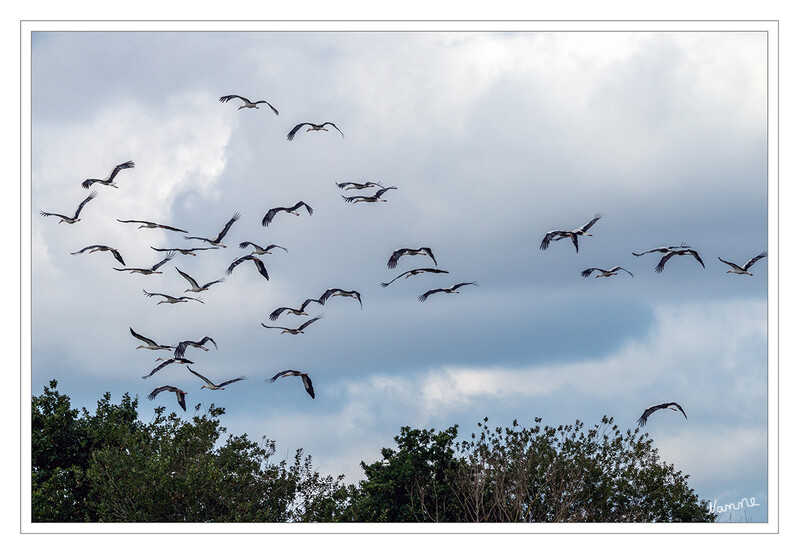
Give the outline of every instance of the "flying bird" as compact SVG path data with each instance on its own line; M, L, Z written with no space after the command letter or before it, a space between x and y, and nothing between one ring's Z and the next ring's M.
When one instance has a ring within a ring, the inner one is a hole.
M250 260L254 263L259 273L267 280L269 280L269 276L265 266L262 260L255 255L251 254L240 257L233 261L226 271L228 275L232 274L234 268L245 261Z
M236 222L240 217L240 212L235 212L231 219L227 222L223 228L219 233L216 238L212 239L202 237L190 236L184 236L185 239L192 239L201 240L206 242L213 246L217 246L225 248L226 246L221 242L235 221Z
M347 182L343 182L341 183L335 183L338 187L344 190L360 190L377 186L382 186L380 182L367 182L363 183Z
M199 298L190 297L186 296L176 297L168 295L161 293L151 293L144 290L143 292L147 297L160 296L165 299L160 301L156 304L167 303L171 304L187 302L189 300L194 300L203 303L203 301Z
M313 209L309 205L302 201L298 201L293 207L278 207L270 209L265 215L262 221L262 226L268 226L278 212L284 211L292 214L298 216L300 215L298 211L300 207L305 207L309 215L313 215Z
M572 230L554 230L547 233L541 243L540 248L542 250L546 250L549 246L551 241L556 241L565 238L571 238L577 252L579 252L578 240L578 236L593 236L586 232L603 216L597 213L593 219L580 227Z
M40 214L45 217L50 216L55 216L61 218L58 223L65 222L69 224L73 224L80 221L79 215L84 206L90 201L98 195L94 190L89 196L80 203L73 217L66 216L61 214L40 211Z
M207 383L200 388L207 388L213 390L224 390L224 387L235 382L247 379L247 376L241 376L237 378L231 379L218 384L215 384L211 381L205 377L190 368L187 369L192 373Z
M220 248L215 246L209 247L182 248L156 248L151 246L151 249L161 252L177 252L183 255L187 255L196 256L195 252L198 251L217 249Z
M360 293L357 291L348 291L341 289L335 288L326 290L319 299L318 302L324 305L327 300L332 297L335 296L351 297L357 299L362 308L362 303Z
M346 197L342 195L345 201L351 203L363 202L372 203L381 201L383 202L387 202L387 200L381 198L382 195L389 190L397 189L397 187L392 186L390 187L384 187L371 196L361 196L363 195L356 196Z
M148 395L148 400L154 400L159 393L164 391L175 392L177 397L177 401L183 410L186 411L185 396L187 393L176 387L170 385L167 385L156 388Z
M187 274L176 267L177 272L184 278L188 281L191 286L191 288L185 290L184 292L193 292L197 293L200 292L207 291L209 287L213 285L224 281L224 277L207 283L203 285L199 285L197 281Z
M336 129L341 135L344 139L344 134L334 123L330 122L326 122L319 125L312 123L305 122L298 124L288 133L287 138L290 142L293 140L295 135L303 126L308 125L309 127L305 132L312 131L329 131L325 127L329 125Z
M190 346L204 350L208 352L208 348L204 346L206 342L211 342L215 347L218 351L218 346L212 338L208 336L204 336L200 341L195 341L189 340L181 341L175 349L174 358L182 358L185 353L186 348Z
M117 219L118 222L125 223L136 223L140 224L138 228L151 228L153 229L158 228L176 232L187 233L187 231L174 227L143 220L121 220Z
M732 269L727 271L727 273L742 274L753 276L748 270L752 265L762 258L767 256L767 252L765 251L747 261L742 267L738 265L728 261L723 260L719 257L718 259L722 262L730 266Z
M275 248L279 248L284 250L284 251L288 252L286 248L278 245L272 244L264 248L252 242L246 241L239 244L239 247L243 249L251 245L254 249L251 255L256 255L271 254L271 250Z
M594 267L586 269L580 273L582 277L588 277L594 270L600 273L594 277L602 277L609 277L615 275L617 275L618 271L624 271L628 273L631 277L635 277L632 273L625 269L619 266L615 266L609 270L606 270L599 268Z
M308 298L304 301L298 309L293 308L289 307L281 307L275 310L268 316L271 321L276 321L281 314L285 312L300 316L309 315L304 311L310 303L315 302L320 304L324 304L321 300Z
M405 255L426 255L431 258L435 265L438 265L432 251L429 247L421 247L417 249L403 248L395 250L390 257L387 263L387 267L391 269L396 268L399 258Z
M227 95L219 98L219 102L225 103L235 98L241 99L244 103L243 105L239 106L238 110L245 108L252 108L259 109L258 104L263 103L267 104L271 108L275 115L279 115L278 110L273 107L270 103L264 100L260 100L255 102L252 102L246 98L238 95Z
M691 255L702 265L703 269L705 266L699 255L696 250L688 248L681 248L677 249L671 250L663 256L658 264L655 268L655 272L660 273L662 272L664 268L667 261L676 255L680 256L687 255Z
M665 246L659 247L639 253L631 252L635 256L641 256L648 253L652 253L656 252L664 254L676 249L685 248L692 248L688 244L683 242L678 246Z
M408 277L422 273L449 273L449 271L432 268L419 268L404 272L388 282L381 283L381 287L386 287L398 279L404 276L407 280Z
M124 266L125 262L117 249L104 245L95 244L95 245L88 246L76 252L72 252L71 255L76 255L81 254L87 251L90 253L101 251L110 251L114 257L118 262Z
M315 393L312 384L311 380L307 373L302 372L295 370L285 370L278 373L271 378L266 380L267 382L274 383L278 378L290 376L299 376L302 378L302 382L306 391L311 397L313 400L315 397Z
M647 408L646 408L641 416L638 420L639 427L643 427L646 423L649 416L654 412L661 409L668 409L676 412L676 411L680 410L687 420L687 416L681 406L675 402L670 402L652 406Z
M452 293L459 294L459 291L457 289L467 285L473 285L477 286L477 282L466 282L462 283L459 283L447 288L439 288L430 290L426 292L418 297L419 301L424 302L430 295L441 292L448 293Z
M137 348L143 348L153 350L172 350L174 346L163 345L159 345L154 341L136 332L130 327L130 332L133 336L139 340L144 342L145 344L137 346Z
M295 335L304 333L304 329L316 321L322 318L324 315L319 315L305 322L297 328L291 329L283 327L272 326L268 326L263 323L261 323L263 327L271 329L282 329L281 334L285 333L289 333Z
M155 264L149 268L113 268L114 270L121 271L128 271L131 273L137 273L145 275L157 274L161 274L163 272L157 270L163 265L169 261L175 256L175 252L171 252L166 255L164 259Z
M159 365L155 368L147 375L143 376L142 379L146 379L150 377L157 372L168 365L173 363L186 364L192 364L193 362L187 359L180 357L175 357L166 359Z
M132 160L118 165L114 168L106 179L87 179L82 182L82 187L88 189L93 183L98 183L116 188L118 188L113 180L121 170L134 168L136 166Z

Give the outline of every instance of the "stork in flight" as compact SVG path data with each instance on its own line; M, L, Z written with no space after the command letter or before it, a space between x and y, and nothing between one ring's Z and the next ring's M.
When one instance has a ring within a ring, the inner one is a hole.
M579 252L578 237L582 235L587 236L593 236L586 232L603 216L600 214L596 214L592 220L573 230L554 230L547 233L542 241L540 248L542 250L546 250L549 246L551 241L556 241L565 238L571 238L577 252Z
M79 205L73 217L66 216L61 214L40 211L40 214L45 217L50 216L55 216L61 218L58 224L65 222L69 224L73 224L80 221L79 216L83 207L97 195L96 191L91 192L87 198L82 201Z
M235 382L247 379L247 376L242 376L222 382L218 384L215 384L211 381L202 375L198 373L190 368L187 369L192 373L204 381L206 384L201 387L201 389L206 388L213 390L224 390L224 387Z
M346 202L352 203L363 202L371 203L380 202L387 202L387 200L381 198L383 194L389 190L396 189L398 188L394 186L389 187L384 187L371 196L366 196L360 195L348 197L342 196Z
M143 376L142 379L146 379L150 377L157 372L168 365L173 363L186 364L192 364L193 362L187 359L180 357L175 357L166 359L159 365L155 368L147 375ZM159 358L160 361L163 358Z
M624 271L628 273L631 277L635 277L632 273L625 269L619 266L615 266L609 270L605 270L600 268L593 267L585 270L581 272L581 277L588 277L594 270L600 273L594 277L602 277L608 277L612 276L617 275L618 271Z
M462 282L464 283L459 283L447 288L440 288L429 290L423 294L418 297L419 301L424 302L430 295L441 292L448 293L452 293L459 294L459 291L457 289L467 285L473 285L477 286L479 284L476 282Z
M191 288L185 290L184 292L194 292L196 293L206 291L213 285L224 281L224 277L207 283L201 286L196 280L187 274L176 267L177 272L185 279L188 281L191 286Z
M167 391L176 393L178 403L184 411L186 411L185 396L187 393L176 387L170 385L167 385L156 388L148 395L148 400L154 400L157 395L161 392Z
M163 272L157 270L163 265L169 261L175 256L175 252L171 252L166 255L164 259L155 264L149 268L113 268L114 270L121 271L128 271L131 273L137 273L145 275L157 274L161 274Z
M264 100L260 100L255 102L252 102L246 98L238 95L227 95L219 98L219 102L225 103L235 98L241 99L244 103L243 105L239 106L238 110L245 108L250 108L259 109L258 104L263 103L267 104L271 108L275 115L279 115L278 110L273 107L270 103Z
M361 297L359 292L354 290L352 291L347 291L342 289L336 288L332 288L325 291L319 299L318 302L324 305L326 301L330 298L334 296L351 297L357 299L362 308L362 304Z
M125 262L117 249L104 245L95 244L86 247L76 252L72 252L71 255L76 255L81 254L87 251L90 253L101 251L110 251L114 257L118 262L124 266Z
M252 242L246 241L239 244L240 248L244 249L248 247L248 246L252 246L254 249L251 255L258 255L271 254L271 250L275 248L279 248L287 252L287 249L283 247L278 245L272 244L264 248Z
M732 269L727 271L727 273L752 275L748 270L752 265L762 258L767 256L767 252L765 251L747 261L743 266L739 266L731 262L723 260L719 257L718 259L732 268Z
M168 295L161 293L152 293L142 290L147 297L160 296L165 299L160 301L156 304L167 303L171 304L187 302L189 300L194 300L203 303L203 301L199 298L190 297L186 296L176 297Z
M292 141L295 135L303 126L308 125L309 127L305 132L312 131L329 131L325 127L329 125L336 129L341 135L344 139L344 134L334 123L330 122L326 122L322 124L317 124L306 122L298 124L289 132L287 136L287 140Z
M676 412L676 411L680 410L687 420L687 416L681 406L675 402L669 402L665 403L656 405L646 408L641 416L638 420L639 427L643 427L646 423L649 416L654 412L661 409L668 409Z
M121 220L117 219L118 222L125 223L136 223L140 224L138 228L151 228L153 229L158 228L166 230L184 233L189 232L178 228L143 220Z
M650 253L658 252L664 254L676 249L685 248L691 248L687 243L683 242L678 246L665 246L659 247L652 249L639 253L631 252L635 256L641 256Z
M236 259L233 261L226 271L228 275L232 274L235 267L244 262L250 260L254 263L259 273L267 280L269 280L269 276L266 268L262 260L255 255L251 254L250 255L246 255Z
M130 327L130 332L133 336L139 340L144 342L145 344L137 346L137 348L143 348L151 350L171 350L174 348L172 346L164 345L160 345L151 339L139 334Z
M401 248L394 251L387 262L387 267L391 269L396 268L399 258L405 255L425 255L429 256L436 266L437 262L430 247L421 247L416 249L406 248Z
M189 340L181 341L175 349L174 358L183 358L183 356L187 347L190 346L201 349L208 352L208 348L204 346L206 342L211 342L215 347L218 351L218 346L212 338L208 336L204 336L200 341L195 341Z
M268 226L278 212L284 211L292 214L296 216L300 215L298 211L301 207L305 207L309 216L313 214L313 209L309 205L302 201L300 201L290 207L278 207L269 209L262 220L262 226Z
M315 394L311 380L307 373L302 372L295 370L285 370L278 373L271 378L266 380L267 382L274 383L278 378L290 376L299 376L302 378L302 382L306 391L311 397L313 399L315 398Z
M308 315L305 310L310 303L315 302L320 304L324 304L321 300L309 298L304 301L298 309L293 308L289 307L281 307L275 310L268 316L271 321L276 321L281 314L285 312L288 312L294 315L303 316Z
M655 268L655 272L660 273L662 272L664 268L667 261L676 255L678 256L689 255L693 256L702 266L704 268L705 266L698 253L696 250L688 248L677 248L669 251L663 256L658 264Z
M344 190L360 190L377 186L382 186L380 182L368 182L368 181L364 183L346 182L339 183L335 183L338 187Z
M87 179L82 182L82 187L88 189L93 183L98 183L116 188L118 188L113 180L121 170L134 168L135 166L134 161L129 161L117 165L106 179Z
M202 237L190 236L184 236L185 239L194 239L204 241L208 243L213 246L217 246L219 247L226 248L226 246L221 242L235 221L236 222L240 217L240 212L235 212L231 219L227 222L223 228L219 233L216 238L212 239Z
M196 256L195 252L198 251L217 249L220 248L215 246L209 247L182 248L156 248L151 246L151 250L152 249L159 252L177 252L183 255L187 255Z
M434 268L419 268L407 271L399 275L390 281L388 282L381 283L381 287L386 287L398 279L404 276L406 279L411 276L423 273L450 273L447 271Z
M281 334L288 333L294 335L300 334L304 334L304 329L316 321L322 318L324 315L319 315L305 322L297 328L291 329L284 327L268 326L263 323L261 323L263 327L270 329L282 329Z

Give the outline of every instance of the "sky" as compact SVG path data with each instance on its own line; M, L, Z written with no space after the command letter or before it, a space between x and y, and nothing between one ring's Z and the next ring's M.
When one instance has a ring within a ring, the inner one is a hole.
M687 414L657 411L644 427L664 460L683 472L702 499L722 505L754 497L760 506L723 513L724 521L768 521L768 279L776 251L750 268L753 275L732 275L718 257L740 264L769 248L767 34L757 32L34 32L31 49L31 392L38 395L53 378L76 405L93 410L102 394L138 396L140 418L148 422L161 404L187 418L213 404L226 407L223 423L230 433L276 440L278 460L302 448L321 473L363 479L360 462L373 463L404 426L442 430L456 423L466 439L484 417L497 426L584 422L589 428L610 415L622 429L632 428L646 406L677 401ZM241 216L223 241L227 247L171 259L156 276L124 273L108 252L69 254L94 243L117 247L129 267L148 267L164 258L155 248L205 246L176 232L139 228L116 219L142 219L179 227L194 236L214 237L237 211ZM128 328L166 345L211 336L219 349L187 351L194 370L217 382L245 374L249 379L212 392L182 366L170 365L144 381L162 353L143 350ZM260 325L298 326L305 318L287 314L270 323L268 313L322 294L328 287L360 291L363 303L337 296L309 312L324 317L296 337ZM87 178L105 178L116 163L136 162L115 178L118 188L92 185L97 194L73 226L38 212L72 213L90 191L79 186ZM196 302L160 305L141 290L182 296L187 285L175 267L204 283L225 276ZM287 248L262 257L271 279L265 280L249 262L224 275L244 241ZM393 187L378 203L346 203L336 183L374 181ZM427 256L402 257L394 270L385 265L395 248L430 247L443 274L422 274L379 286L410 269L432 266ZM632 253L684 242L696 248L706 267L689 257L675 257L657 274L658 253L635 257ZM575 228L602 214L576 251L568 239L538 249L548 230ZM278 214L267 228L260 223L267 210L303 200L314 213ZM297 378L265 380L286 368L309 372L317 395L312 401ZM334 122L343 133L300 131L291 142L285 136L298 122ZM188 391L186 415L169 392L147 401L152 388L168 384ZM240 101L218 102L229 93L267 101L277 109L238 109ZM582 278L582 269L617 265L634 274ZM418 302L420 293L462 282L479 284Z

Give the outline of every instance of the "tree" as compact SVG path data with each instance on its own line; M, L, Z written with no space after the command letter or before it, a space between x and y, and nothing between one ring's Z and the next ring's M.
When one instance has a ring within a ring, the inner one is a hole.
M369 466L362 464L367 478L350 492L354 502L344 514L352 521L547 522L606 522L711 521L715 519L688 484L688 477L660 460L651 440L635 431L622 432L609 417L603 417L600 424L585 432L583 423L554 427L540 425L541 419L536 417L534 428L521 428L515 420L510 428L488 428L487 419L478 424L479 435L473 434L470 440L454 444L457 426L440 433L402 428L401 436L395 437L399 450L383 449L383 460Z
M276 450L274 442L264 438L260 444L252 441L246 436L229 436L220 421L224 408L212 406L199 415L200 404L195 407L195 415L187 421L172 412L167 416L163 407L155 408L153 421L146 424L137 419L137 401L124 394L121 405L111 405L109 392L100 400L95 414L70 408L69 398L56 392L57 382L52 380L43 395L32 399L32 521L181 522L329 521L336 517L346 499L341 477L320 476L313 468L310 457L298 450L291 466L285 460L275 463L270 462Z
M368 465L360 462L367 478L357 486L350 489L350 502L342 516L342 521L399 522L423 522L458 521L460 514L459 503L448 480L449 476L455 474L462 462L455 458L454 442L457 435L457 425L437 433L434 429L420 430L402 427L400 435L394 438L399 448L395 451L387 448L382 449L383 460Z

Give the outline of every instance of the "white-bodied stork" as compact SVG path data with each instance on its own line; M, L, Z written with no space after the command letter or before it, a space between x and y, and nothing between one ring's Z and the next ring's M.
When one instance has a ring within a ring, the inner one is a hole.
M278 110L275 108L268 102L264 100L260 100L255 102L252 102L246 98L238 95L227 95L219 98L219 102L225 103L235 98L242 100L244 104L238 107L238 110L245 108L250 108L259 109L258 104L264 103L271 108L275 115L279 115Z
M76 252L72 252L71 255L76 255L81 254L87 251L90 253L101 251L107 251L111 252L114 257L118 262L124 266L125 262L117 249L104 245L95 244L97 245L88 246Z
M297 328L290 329L290 328L274 326L269 326L261 323L263 327L270 329L282 329L281 334L288 333L293 335L302 334L304 333L304 329L316 321L317 321L323 317L323 315L319 315L305 322Z
M424 302L430 295L442 292L451 294L452 293L458 294L460 293L457 289L467 285L473 285L477 286L479 284L476 282L462 282L464 283L459 283L447 288L440 288L429 290L423 294L418 297L419 301Z
M116 176L121 170L134 168L136 166L132 160L118 165L114 168L106 179L87 179L82 182L82 188L89 188L92 184L97 183L111 187L118 188L115 182L113 181Z
M312 131L329 131L325 127L329 125L336 129L341 135L344 139L344 134L334 123L330 122L326 122L322 124L317 124L306 122L297 124L287 135L287 140L292 141L294 138L296 133L305 125L310 126L305 132Z
M649 416L654 412L661 409L668 409L676 412L676 411L680 410L687 420L687 416L681 406L675 402L669 402L665 403L656 405L646 408L641 416L638 420L639 427L643 427L646 423Z
M278 207L269 209L262 220L262 226L268 226L278 212L284 211L292 214L296 216L300 215L298 211L301 207L305 207L307 211L308 215L313 215L313 209L309 205L302 201L300 201L290 207Z
M311 397L313 399L315 398L315 394L311 380L307 373L294 370L285 370L278 373L271 378L266 380L267 382L274 383L278 378L290 376L298 376L302 378L302 382L306 391Z
M765 251L747 261L743 266L739 266L731 262L723 260L719 257L718 259L732 268L732 269L727 271L727 273L739 274L752 275L748 270L752 265L762 258L767 257L767 252Z
M232 379L216 384L211 381L202 375L198 373L190 368L187 369L192 373L204 381L206 384L201 387L201 389L206 388L213 390L224 390L224 387L235 382L247 379L247 376L242 376Z
M89 194L87 198L82 201L79 205L73 217L66 216L61 214L40 211L40 214L45 217L50 216L55 216L61 218L59 224L63 222L70 224L74 224L80 220L79 216L84 206L96 196L98 192L94 191Z
M161 392L167 391L176 393L178 403L184 411L186 411L185 396L187 393L176 387L170 385L167 385L156 388L148 395L148 400L154 400L157 395Z

